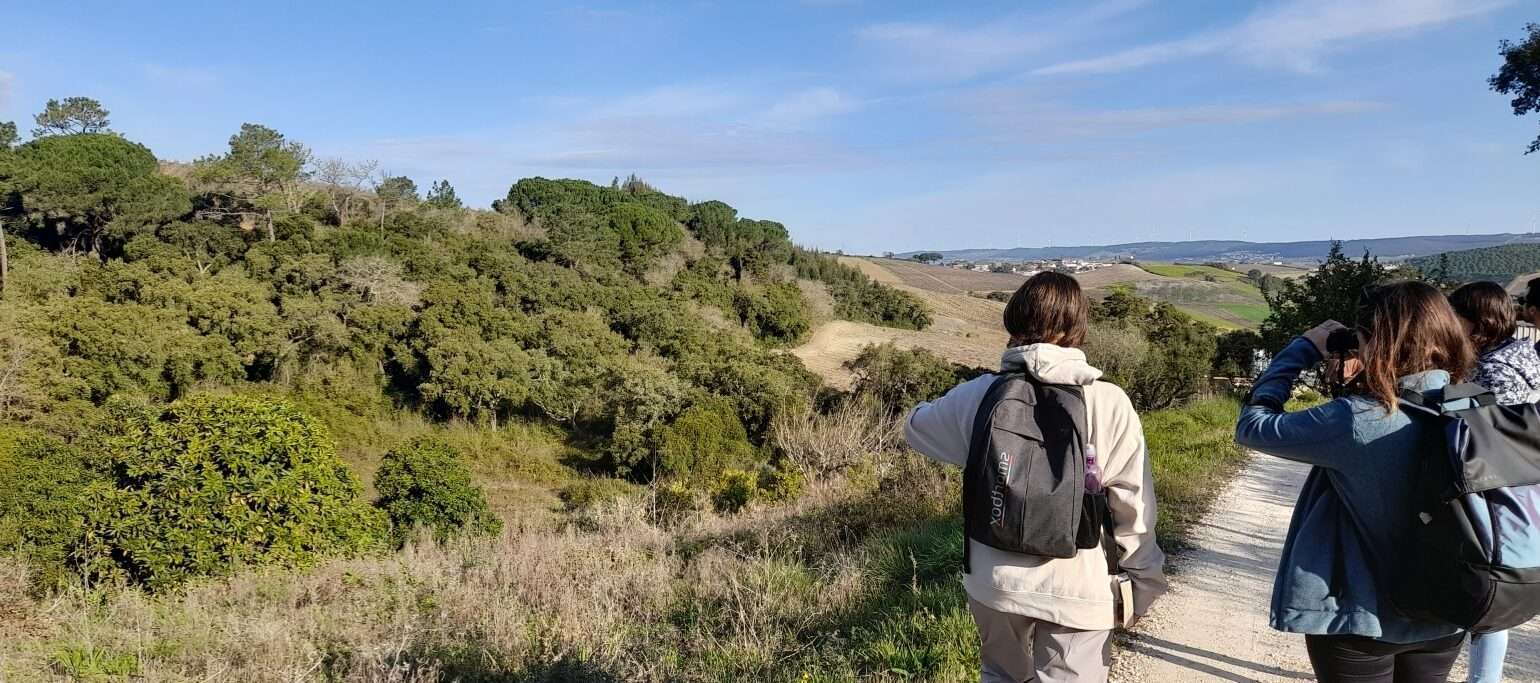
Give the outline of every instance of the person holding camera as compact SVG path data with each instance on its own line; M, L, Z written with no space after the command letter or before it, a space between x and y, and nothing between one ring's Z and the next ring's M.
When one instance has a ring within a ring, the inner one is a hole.
M1465 636L1457 626L1414 618L1397 610L1389 596L1397 564L1417 560L1404 555L1416 516L1415 476L1420 460L1445 448L1443 434L1397 408L1401 390L1432 393L1468 374L1475 356L1459 317L1437 289L1422 282L1398 282L1365 290L1359 303L1355 330L1333 321L1322 323L1288 345L1257 381L1237 423L1236 442L1259 452L1313 465L1300 493L1286 538L1272 596L1271 627L1304 636L1312 665L1320 681L1377 681L1402 683L1446 681ZM1336 383L1334 400L1305 411L1287 412L1283 409L1300 374L1327 359Z
M1534 403L1540 399L1540 356L1533 342L1515 336L1517 326L1516 313L1504 288L1494 282L1477 282L1464 285L1450 294L1450 303L1462 319L1473 345L1479 355L1471 380L1493 392L1500 404L1510 405ZM1493 633L1472 635L1470 658L1471 683L1495 683L1501 681L1508 640L1506 630Z

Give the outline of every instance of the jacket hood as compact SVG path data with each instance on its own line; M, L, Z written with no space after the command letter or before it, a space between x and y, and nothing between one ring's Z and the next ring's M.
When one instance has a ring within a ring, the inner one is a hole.
M1402 376L1398 381L1398 387L1424 393L1440 389L1451 383L1451 378L1448 372L1440 369L1435 369Z
M1090 385L1102 376L1102 372L1089 364L1083 350L1042 343L1006 349L1001 360L1001 370L1007 372L1024 371L1036 379L1046 384Z

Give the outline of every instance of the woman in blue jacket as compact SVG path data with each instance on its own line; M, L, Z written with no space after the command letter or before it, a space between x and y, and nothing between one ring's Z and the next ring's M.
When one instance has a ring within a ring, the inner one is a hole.
M1399 282L1366 291L1358 311L1358 357L1346 362L1346 394L1309 411L1287 412L1283 408L1300 373L1327 358L1327 339L1343 325L1324 322L1284 348L1257 382L1237 425L1236 439L1242 445L1270 455L1314 465L1297 500L1271 597L1271 624L1276 630L1304 634L1312 664L1320 681L1377 681L1401 683L1446 681L1465 634L1456 626L1412 618L1396 610L1390 592L1395 565L1416 559L1403 554L1417 518L1413 492L1415 466L1426 454L1441 452L1445 442L1436 428L1416 422L1397 407L1397 394L1404 389L1435 394L1470 371L1475 356L1458 317L1438 290L1422 282Z

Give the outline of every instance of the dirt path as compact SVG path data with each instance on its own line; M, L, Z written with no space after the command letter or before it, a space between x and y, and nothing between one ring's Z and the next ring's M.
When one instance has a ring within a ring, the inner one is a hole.
M1181 681L1308 681L1314 679L1300 636L1279 633L1268 628L1268 608L1273 576L1298 490L1308 468L1258 454L1230 484L1194 534L1195 549L1179 558L1170 593L1157 603L1150 617L1122 643L1112 679L1121 683ZM1534 622L1512 632L1505 681L1540 681L1540 625ZM1463 660L1450 681L1465 681Z

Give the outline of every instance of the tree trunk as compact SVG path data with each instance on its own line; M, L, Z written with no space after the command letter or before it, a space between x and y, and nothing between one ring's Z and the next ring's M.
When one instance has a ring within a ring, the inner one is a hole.
M4 221L0 219L0 299L4 298L9 279L8 255L4 225Z

